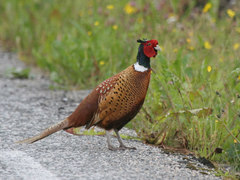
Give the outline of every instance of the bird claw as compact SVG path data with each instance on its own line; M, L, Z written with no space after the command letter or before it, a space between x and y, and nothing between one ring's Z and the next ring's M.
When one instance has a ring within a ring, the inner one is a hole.
M113 151L122 150L131 149L129 150L133 149L131 150L136 150L136 148L134 147L120 146L118 147L108 146L108 149Z
M124 150L128 149L132 150L136 150L136 147L128 147L124 145L125 146L121 146L118 148Z
M112 151L116 151L120 148L118 148L112 146L108 146L108 149Z

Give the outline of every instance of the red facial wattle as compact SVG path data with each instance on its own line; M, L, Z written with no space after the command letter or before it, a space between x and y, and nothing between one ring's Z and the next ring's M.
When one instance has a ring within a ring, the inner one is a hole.
M153 57L155 57L157 55L157 51L153 48L156 47L158 45L158 41L156 40L152 40L148 41L142 44L144 45L143 50L145 55L150 58Z

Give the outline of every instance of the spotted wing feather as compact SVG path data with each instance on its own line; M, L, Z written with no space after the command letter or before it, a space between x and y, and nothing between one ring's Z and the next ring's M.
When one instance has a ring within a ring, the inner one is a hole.
M119 76L119 74L116 75L104 81L95 88L94 92L99 95L98 98L98 107L93 117L89 123L86 126L87 129L94 125L98 123L102 120L99 116L99 113L103 107L100 108L100 104L108 98L109 93L111 93L112 89L114 89L115 86L118 80ZM104 105L107 106L107 104Z

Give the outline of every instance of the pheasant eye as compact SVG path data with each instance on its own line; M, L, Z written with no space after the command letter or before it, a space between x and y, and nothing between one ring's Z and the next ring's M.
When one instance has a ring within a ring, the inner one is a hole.
M147 46L150 46L151 44L152 43L148 43Z

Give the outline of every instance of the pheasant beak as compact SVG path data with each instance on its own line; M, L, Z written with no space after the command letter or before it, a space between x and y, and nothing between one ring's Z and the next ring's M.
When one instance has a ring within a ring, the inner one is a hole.
M162 51L162 50L158 44L156 47L153 48L158 51Z

